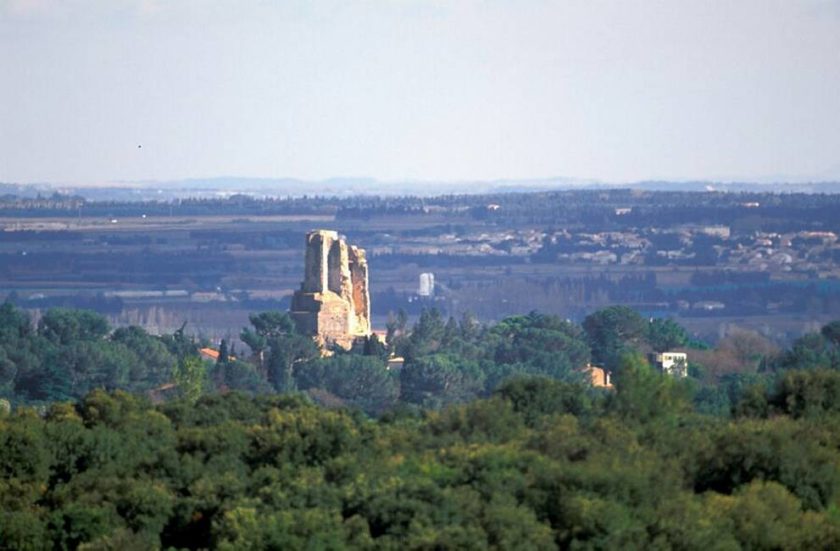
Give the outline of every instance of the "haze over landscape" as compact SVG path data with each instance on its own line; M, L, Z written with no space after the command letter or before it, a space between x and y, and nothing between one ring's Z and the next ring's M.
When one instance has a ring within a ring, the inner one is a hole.
M329 549L398 550L837 550L840 539L840 0L625 1L451 0L0 0L0 551L39 550Z
M388 181L462 181L564 177L623 183L649 179L668 180L807 182L840 179L840 3L834 0L707 2L554 2L528 1L261 2L120 0L1 0L0 13L0 183L49 182L80 185L225 176L321 180L334 177L370 177Z

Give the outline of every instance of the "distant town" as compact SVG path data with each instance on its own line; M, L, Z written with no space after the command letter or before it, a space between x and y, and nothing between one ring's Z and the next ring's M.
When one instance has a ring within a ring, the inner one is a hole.
M215 341L234 338L253 310L289 310L291 298L300 285L304 234L313 228L330 227L364 248L376 275L370 281L372 327L381 329L389 316L401 310L414 317L431 305L454 317L468 311L486 322L534 309L578 321L594 310L610 304L626 304L648 316L676 317L697 336L714 341L737 329L751 329L780 342L788 341L840 315L839 196L818 194L699 191L675 192L622 189L580 189L576 190L433 196L322 196L190 198L159 200L98 200L58 193L33 197L10 193L0 198L0 269L4 298L36 314L54 306L90 308L108 316L115 325L138 324L153 332L171 332L187 322L187 330Z

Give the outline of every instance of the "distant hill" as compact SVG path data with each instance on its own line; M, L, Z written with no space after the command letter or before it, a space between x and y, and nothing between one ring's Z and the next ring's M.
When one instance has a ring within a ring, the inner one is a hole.
M637 189L647 191L696 191L798 193L840 193L840 180L790 183L780 182L773 183L757 182L676 181L656 180L620 183L562 177L538 179L512 179L461 181L387 181L364 177L340 177L321 180L306 180L291 178L256 178L228 176L159 181L139 181L117 182L100 185L54 184L47 183L31 184L0 183L0 195L15 195L21 197L33 197L39 194L49 195L57 191L64 194L81 196L90 200L110 200L125 201L158 199L165 200L190 197L226 197L237 193L260 197L276 197L313 195L328 196L383 195L390 196L403 195L430 196L450 194L506 193L577 189Z

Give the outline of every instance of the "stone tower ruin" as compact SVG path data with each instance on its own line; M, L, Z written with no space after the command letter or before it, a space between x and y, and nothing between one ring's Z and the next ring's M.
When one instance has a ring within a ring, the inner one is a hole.
M315 230L306 234L305 276L300 289L294 293L291 306L291 315L301 333L316 337L321 344L334 343L349 349L355 338L371 336L370 311L370 301L368 287L368 268L364 250L346 243L335 231Z

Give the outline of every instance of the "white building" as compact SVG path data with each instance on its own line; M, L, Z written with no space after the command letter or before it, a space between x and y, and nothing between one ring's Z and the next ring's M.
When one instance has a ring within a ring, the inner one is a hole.
M432 273L421 273L419 277L419 282L418 295L422 297L430 297L434 296L434 287L435 289L434 274Z
M720 226L707 226L699 228L699 233L701 233L709 236L716 237L723 239L730 239L731 231L730 227L726 226L718 225Z
M687 369L688 365L687 358L687 354L682 352L663 352L651 355L652 363L664 373L676 377L682 378L687 376Z

